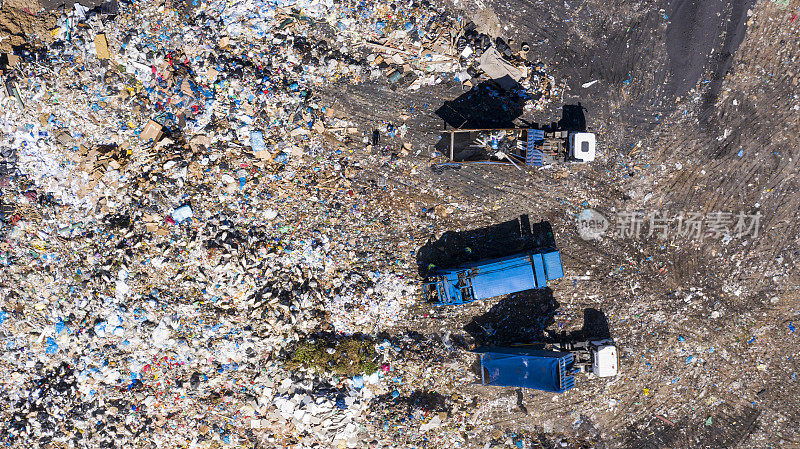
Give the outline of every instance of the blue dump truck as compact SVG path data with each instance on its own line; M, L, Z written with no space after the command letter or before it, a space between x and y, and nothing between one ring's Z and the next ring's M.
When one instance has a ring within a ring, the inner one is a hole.
M493 348L484 353L480 354L481 372L481 384L488 385L528 388L558 393L564 392L574 387L575 383L573 372L574 356L568 352L563 352L514 348Z
M432 275L433 280L424 284L424 291L427 299L438 305L455 305L499 296L531 289L545 288L548 281L563 277L563 269L560 255L557 250L546 250L544 251L530 251L496 259L484 260L454 268L436 270Z
M551 392L562 393L575 386L575 374L590 372L599 377L608 377L617 375L619 362L617 349L612 339L563 344L554 350L537 349L545 345L529 345L514 347L484 348L474 351L480 354L481 384L487 385L534 389Z

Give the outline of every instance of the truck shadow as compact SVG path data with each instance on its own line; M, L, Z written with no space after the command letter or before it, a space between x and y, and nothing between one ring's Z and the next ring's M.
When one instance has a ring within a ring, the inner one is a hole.
M464 231L446 231L438 240L431 239L417 251L417 257L418 274L423 278L429 277L437 269L456 267L463 264L487 259L503 257L525 251L543 248L556 248L551 224L545 221L531 224L528 215L521 215L519 218L481 228Z
M486 313L475 317L463 329L473 337L475 346L499 346L517 343L525 344L534 342L553 343L564 341L574 342L612 338L607 317L602 310L591 308L584 309L584 320L582 328L571 332L557 332L548 328L555 323L554 317L561 305L553 297L551 289L530 290L515 294L501 300Z
M514 128L514 121L523 114L525 103L529 98L516 82L512 80L514 87L508 90L503 90L495 81L484 81L453 100L447 101L435 111L436 115L452 128L463 129L505 128Z
M502 299L484 314L473 318L463 329L473 338L473 343L477 346L499 346L516 343L541 342L547 338L546 330L555 322L554 317L560 306L553 296L551 288L528 290L514 294Z
M568 104L562 105L561 117L557 122L541 123L535 122L531 123L531 127L544 130L549 132L558 131L581 132L587 132L587 127L585 114L586 108L579 102L576 104Z
M584 112L586 110L580 102L575 105L562 105L562 117L557 123L557 129L566 131L583 132L587 131L586 120Z
M392 392L376 396L372 401L377 404L385 404L390 406L396 410L401 409L405 412L405 417L419 411L430 413L443 412L449 412L451 408L449 398L437 392L425 390L415 390L406 395L401 395L394 398Z
M597 340L611 338L611 335L608 320L604 312L601 310L593 308L588 308L584 310L584 321L581 329L567 333L563 331L560 335L555 333L550 333L550 339L565 339L568 341L574 341Z

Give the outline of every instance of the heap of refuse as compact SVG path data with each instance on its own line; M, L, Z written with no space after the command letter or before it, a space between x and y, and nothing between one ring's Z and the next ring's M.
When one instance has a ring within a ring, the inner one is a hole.
M323 331L340 338L356 334L373 335L399 325L419 298L409 251L393 251L399 239L414 239L407 229L420 221L416 215L387 208L385 190L367 174L387 159L365 151L373 131L330 109L314 91L338 83L382 83L412 91L450 79L472 87L494 70L512 74L537 108L558 92L542 65L493 46L493 42L429 2L391 5L369 0L352 9L347 2L271 0L250 2L212 0L178 12L155 2L107 3L92 9L79 4L59 17L48 47L23 49L5 70L0 97L0 301L0 418L8 430L0 439L8 444L100 445L140 438L170 446L264 441L274 445L313 444L354 447L361 444L366 412L378 394L389 394L389 367L347 379L285 367L285 361L312 335ZM387 358L382 356L373 361L380 368Z

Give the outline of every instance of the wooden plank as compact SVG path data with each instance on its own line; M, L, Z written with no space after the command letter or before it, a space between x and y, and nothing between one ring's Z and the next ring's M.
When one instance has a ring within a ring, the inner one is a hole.
M105 34L100 33L95 36L94 41L98 58L101 59L110 59L110 54L108 44Z
M454 132L451 131L450 136L450 160L453 161L454 157Z

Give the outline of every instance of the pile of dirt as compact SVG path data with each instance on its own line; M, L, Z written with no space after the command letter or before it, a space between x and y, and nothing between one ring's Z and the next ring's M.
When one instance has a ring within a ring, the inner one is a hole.
M7 0L0 9L0 52L11 53L15 47L30 45L35 46L42 43L48 43L52 40L50 31L57 25L57 17L53 14L42 9L38 2L29 0Z

